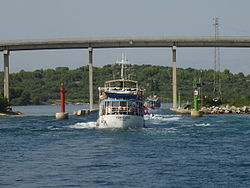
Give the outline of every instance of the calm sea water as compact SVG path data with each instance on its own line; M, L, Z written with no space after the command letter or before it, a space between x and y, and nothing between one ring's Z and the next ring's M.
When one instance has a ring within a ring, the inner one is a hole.
M200 118L192 118L187 115L179 115L173 114L167 109L168 104L159 110L154 112L155 118L146 117L146 128L135 130L98 130L94 129L97 114L78 117L70 116L69 120L54 120L54 114L59 110L59 106L38 106L18 107L14 108L25 113L21 116L16 116L0 119L0 188L64 187L120 187L194 187L250 187L250 115L206 115ZM67 110L70 114L73 110L81 109L81 106L67 106Z

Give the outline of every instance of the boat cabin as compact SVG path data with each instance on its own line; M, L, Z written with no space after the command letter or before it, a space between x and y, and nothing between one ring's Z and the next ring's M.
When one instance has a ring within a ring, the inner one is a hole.
M137 81L121 79L120 80L116 80L106 81L104 85L104 87L99 87L99 91L110 92L124 92L137 94L135 93L139 91L138 87L138 83Z

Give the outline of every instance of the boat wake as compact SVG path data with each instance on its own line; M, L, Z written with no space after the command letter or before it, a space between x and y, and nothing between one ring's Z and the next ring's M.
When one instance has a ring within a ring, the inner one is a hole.
M211 124L209 123L203 123L199 124L194 124L194 126L200 127L204 127L211 126Z
M159 121L177 121L181 120L181 116L179 115L161 115L157 114L155 115L148 115L144 116L145 121L146 120Z
M92 129L96 128L96 122L81 122L80 124L80 122L73 125L70 125L69 128L76 129Z

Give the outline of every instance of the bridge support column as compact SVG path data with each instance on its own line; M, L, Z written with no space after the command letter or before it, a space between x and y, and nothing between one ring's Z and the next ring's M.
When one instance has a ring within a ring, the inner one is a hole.
M89 56L89 107L90 111L93 110L93 48L91 47L88 48Z
M8 102L10 100L9 91L9 60L10 52L8 50L4 50L3 52L4 58L4 97L7 98Z
M172 81L173 97L173 107L174 109L177 108L177 82L176 67L176 46L173 46L172 49Z

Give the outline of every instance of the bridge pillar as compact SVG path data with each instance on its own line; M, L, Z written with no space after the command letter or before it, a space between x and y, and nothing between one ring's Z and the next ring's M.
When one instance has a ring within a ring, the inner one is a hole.
M4 58L4 97L7 98L8 102L10 98L9 93L9 60L10 52L8 50L4 50L3 52Z
M173 98L173 107L174 109L177 108L177 82L176 67L176 46L172 46L172 82Z
M93 110L93 48L91 47L88 48L89 56L89 105L90 111Z

